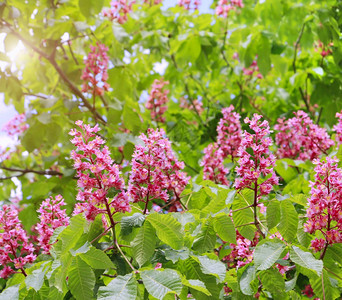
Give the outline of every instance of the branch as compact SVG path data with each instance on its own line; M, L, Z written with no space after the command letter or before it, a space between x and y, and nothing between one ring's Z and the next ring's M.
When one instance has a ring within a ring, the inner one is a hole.
M292 64L293 70L296 75L297 72L296 65L297 53L300 42L303 35L306 23L304 22L302 26L297 39L295 43L294 55ZM307 109L311 116L312 117L313 117L310 108L309 104L307 100L307 97L301 87L299 87L299 91Z
M8 179L10 179L13 177L19 177L24 175L28 173L32 173L40 175L60 176L62 176L64 174L57 171L51 170L39 170L27 169L23 169L11 168L3 166L0 166L0 170L1 169L12 172L18 172L22 174L10 177L0 178L0 181Z
M98 112L92 106L82 93L70 80L57 63L53 55L49 55L37 47L32 43L26 39L19 33L12 28L11 24L2 19L3 25L5 25L11 32L14 35L20 40L27 46L31 48L31 49L42 57L49 61L50 63L55 69L65 83L69 88L73 94L81 99L84 106L87 107L90 112L94 115L95 119L100 120L104 125L106 122Z

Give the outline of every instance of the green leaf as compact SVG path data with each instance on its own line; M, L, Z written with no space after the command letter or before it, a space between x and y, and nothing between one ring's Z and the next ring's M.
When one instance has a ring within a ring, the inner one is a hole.
M188 280L184 277L182 277L182 284L186 286L196 290L203 293L208 296L211 296L211 294L208 290L203 282L199 280L193 279Z
M207 256L193 256L191 257L199 262L201 271L205 274L213 275L219 279L220 279L220 282L223 282L225 278L226 274L226 267L221 261L208 258Z
M71 267L68 273L68 283L72 294L76 299L82 300L93 299L93 296L95 284L95 276L93 271L91 267L78 256L76 256L73 260Z
M307 269L315 271L318 275L319 276L320 276L323 268L323 264L322 260L319 260L315 258L312 254L313 253L303 251L303 250L298 247L294 246L293 245L290 249L290 259L295 263Z
M137 283L135 279L132 274L128 274L124 276L118 276L110 282L107 286L99 288L98 293L97 299L102 300L135 300L137 296Z
M277 228L284 239L288 242L292 242L296 235L298 226L298 215L292 203L287 199L286 199L282 201L280 205L280 209L281 213L280 222Z
M257 245L254 252L254 260L255 266L257 270L265 270L271 267L277 260L278 259L285 248L285 244L281 242L267 241L266 243L260 244Z
M89 250L85 253L81 253L80 256L84 261L94 269L106 269L113 268L115 267L112 262L106 254L102 251L92 246L91 246Z
M18 300L19 298L19 284L17 285L11 286L5 289L0 295L0 299L5 300Z
M143 226L140 229L137 235L133 241L131 243L132 248L133 252L133 256L138 263L140 267L144 265L147 261L151 260L150 259L154 253L155 248L156 244L156 238L155 231L151 224L149 222L145 222Z
M201 44L199 36L192 35L191 37L183 41L183 42L180 47L176 53L176 57L177 61L179 59L184 60L187 62L195 62L196 60L199 56L201 52Z
M130 130L134 133L138 133L140 131L142 123L140 119L138 114L134 111L133 112L132 108L127 105L124 106L123 115L123 121L125 125L126 128Z
M254 294L253 290L251 286L251 282L256 278L255 271L255 267L253 266L247 266L242 275L240 281L240 288L243 294L248 295L252 295Z
M271 293L274 298L279 299L284 299L286 298L285 289L285 282L283 277L277 269L270 269L266 271L265 271L260 274L260 278L264 288Z
M175 270L167 269L162 271L154 270L141 271L141 277L145 286L145 287L149 294L158 299L163 299L167 293L173 293L179 295L182 290L182 285L181 278Z
M244 225L238 228L241 235L250 240L253 240L256 230L255 226L251 225L245 225L245 224L249 223L254 222L254 217L252 209L253 208L247 207L253 203L253 199L254 193L250 190L245 190L238 194L238 197L234 200L233 205L233 217L234 225L237 226Z
M203 225L202 226L201 230L199 233L196 237L193 243L193 249L201 254L209 250L213 250L214 246L215 248L216 236L215 231L213 227L213 221L209 220Z
M289 164L285 161L287 160L278 160L276 161L275 170L287 183L294 179L297 175L298 173L294 167L287 165Z
M145 215L144 215L140 213L134 213L132 216L124 217L121 219L121 231L123 235L127 235L131 233L133 228L140 227L142 226L145 220Z
M214 229L215 231L223 241L235 244L236 242L236 231L233 223L231 219L232 218L225 214L219 214L214 217Z
M59 237L62 242L62 251L64 251L65 252L74 247L84 232L84 227L86 223L86 221L83 216L83 215L80 214L75 216L70 219L70 225L61 233Z
M27 287L32 287L35 291L39 291L41 288L44 282L45 272L46 274L47 269L44 270L45 266L45 264L43 264L39 269L33 270L31 274L30 274L25 278L25 282Z
M79 7L82 14L87 18L92 17L92 16L95 17L101 10L102 9L104 0L79 0Z
M181 249L183 245L183 234L181 228L181 224L174 218L170 214L165 214L153 213L146 218L148 222L150 222L155 229L158 237L163 242L167 244L173 248L177 250Z
M271 68L271 59L270 61L271 46L268 38L262 33L261 33L259 38L259 42L257 48L258 57L257 58L257 64L259 68L260 72L265 77Z
M316 276L313 278L308 278L310 279L310 283L315 294L315 296L320 298L321 299L340 299L340 294L339 290L335 287L334 288L326 270L323 270L323 271L320 276Z
M280 221L280 202L276 200L275 200L273 201L272 201L268 204L266 213L266 217L268 228L268 229L272 229L273 227L277 226Z

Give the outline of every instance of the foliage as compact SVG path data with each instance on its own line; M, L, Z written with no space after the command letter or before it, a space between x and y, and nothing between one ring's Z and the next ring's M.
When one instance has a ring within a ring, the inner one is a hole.
M250 299L255 298L306 299L312 297L337 300L342 294L341 202L340 186L342 175L341 118L342 58L342 5L338 0L316 1L312 0L214 1L208 14L198 11L198 1L180 1L180 5L166 9L160 1L61 0L45 1L4 0L0 4L0 24L4 37L4 52L0 52L0 89L4 94L5 104L14 106L19 115L3 128L17 142L14 148L0 147L0 277L0 299Z

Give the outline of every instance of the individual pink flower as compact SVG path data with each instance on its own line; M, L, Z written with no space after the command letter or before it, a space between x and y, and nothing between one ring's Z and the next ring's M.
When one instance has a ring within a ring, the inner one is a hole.
M253 258L254 250L255 246L258 244L259 240L259 234L260 233L256 232L253 240L251 241L241 235L237 229L236 231L237 243L235 244L230 243L229 245L230 249L232 249L229 255L225 256L222 260L227 263L229 269L230 268L239 268L251 262L252 262Z
M108 78L108 74L107 72L109 60L107 53L109 49L104 45L98 42L97 41L96 46L90 46L91 51L89 52L87 57L84 62L85 66L81 78L84 82L82 88L82 92L90 93L94 96L100 95L99 96L103 95L105 91L108 91L110 86L107 82Z
M132 168L129 180L129 184L128 191L134 202L145 202L145 206L144 213L146 213L149 201L160 199L164 201L168 201L170 197L169 192L173 193L175 200L179 200L180 193L183 191L189 180L185 173L181 171L184 167L184 163L177 160L172 150L170 141L165 137L165 133L163 129L158 130L148 129L148 135L141 134L140 138L144 143L144 145L136 145L131 164Z
M148 99L146 103L146 108L150 110L151 110L151 117L153 121L164 123L165 121L165 117L163 117L163 115L167 109L166 103L168 102L168 98L169 90L163 88L170 82L166 81L162 80L164 79L158 80L157 79L153 82L151 91Z
M229 185L229 181L227 180L226 176L230 171L226 168L225 168L223 163L224 159L224 153L221 148L219 148L217 143L209 144L204 150L205 154L200 164L203 168L203 180L210 180L218 184Z
M130 199L128 194L124 191L125 185L123 178L121 177L118 165L114 164L110 156L110 152L107 146L103 146L106 142L96 134L99 130L98 124L93 128L88 125L84 125L82 121L77 121L76 125L80 127L81 131L72 128L69 134L75 137L71 141L78 149L71 151L71 156L74 161L74 167L77 171L78 180L77 182L79 189L76 199L78 202L75 207L74 214L85 213L87 220L94 220L97 215L101 213L112 215L116 212L129 212L131 209L129 203ZM117 190L118 192L114 198L110 201L108 194L109 190Z
M6 132L9 136L17 136L21 134L27 130L29 126L26 122L26 115L23 113L15 116L3 126L2 131Z
M261 115L254 114L252 120L246 117L245 121L254 132L255 133L244 132L241 145L238 151L238 155L240 158L236 170L238 177L235 181L234 185L237 190L241 190L246 188L255 191L255 200L258 200L261 196L269 194L273 188L273 185L278 185L279 178L275 174L273 168L275 164L275 160L274 155L270 153L269 148L272 144L272 139L268 136L270 132L268 122L265 120L261 122ZM259 179L263 179L262 183ZM253 204L257 205L257 202Z
M162 267L162 263L159 263L159 262L155 265L154 269L161 269Z
M336 140L338 145L341 145L342 143L342 110L340 113L336 113L336 118L338 118L338 122L337 124L333 126L333 129L336 133Z
M237 156L237 151L240 146L241 142L242 133L240 121L241 116L237 113L233 111L235 106L231 105L229 107L221 109L223 116L220 120L217 129L218 136L217 137L217 143L219 147L223 152L225 157L230 156L233 158Z
M201 2L198 0L179 0L178 3L178 4L180 7L184 7L187 10L191 10L191 9L195 10L199 10L198 9Z
M320 54L322 57L323 58L331 54L332 54L332 50L331 46L333 46L333 43L329 43L329 45L324 45L321 41L317 41L314 46L315 46L315 51L320 53Z
M243 70L243 74L246 76L251 77L255 76L260 79L264 77L262 75L259 71L259 68L256 60L253 60L252 64L247 68L244 67Z
M225 18L227 18L230 11L232 10L236 10L237 6L239 8L243 8L244 6L242 0L219 0L218 4L215 10L216 15L221 16L222 16Z
M275 125L275 129L279 132L276 135L276 143L278 147L277 156L280 158L288 158L304 160L312 160L319 157L322 153L327 154L327 150L335 144L330 138L325 129L316 125L304 111L298 110L300 111L294 113L296 116L285 121L284 118L278 120L278 124Z
M62 226L69 226L69 218L66 213L65 209L61 211L61 206L64 206L65 204L64 200L61 195L57 195L55 199L52 197L46 199L42 203L38 211L40 214L40 222L36 225L35 229L37 230L38 234L38 242L39 246L43 249L43 252L49 254L51 246L50 239L53 234L55 229Z
M311 195L308 200L309 204L306 215L308 219L304 226L304 231L308 232L312 234L319 230L324 238L316 238L312 241L311 245L314 250L317 251L324 249L320 257L323 258L328 245L342 242L342 170L337 165L339 160L335 157L335 158L326 157L326 162L320 161L317 159L313 161L316 166L314 170L315 172L314 181L310 182L311 189L310 193Z
M115 20L120 24L124 24L128 19L128 15L132 10L132 5L136 2L133 0L115 0L110 3L111 7L103 11L103 15L104 17L108 17L111 21Z
M26 273L23 267L28 263L32 263L35 261L36 257L32 243L30 243L26 232L23 228L18 218L18 210L13 206L4 205L0 211L0 278L6 278L17 271L15 270L20 270L25 277Z

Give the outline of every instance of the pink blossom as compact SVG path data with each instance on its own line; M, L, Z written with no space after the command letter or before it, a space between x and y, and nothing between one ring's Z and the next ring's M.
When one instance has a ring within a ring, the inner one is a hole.
M251 262L252 262L253 258L254 250L255 246L258 244L259 240L259 234L260 233L256 232L253 240L251 241L241 235L237 229L236 231L237 239L237 243L235 244L230 243L229 246L232 249L230 254L224 257L222 260L227 263L229 269L230 268L235 268L235 267L239 268Z
M191 110L194 110L198 112L198 114L200 114L204 111L203 107L203 103L201 102L197 99L193 100L192 103L183 97L181 97L180 100L180 107L183 108Z
M244 6L242 0L229 0L231 1L225 0L219 0L219 1L215 10L216 15L221 16L222 16L225 18L227 18L230 11L232 10L236 10L237 6L239 8L243 8Z
M331 46L333 46L333 43L329 43L329 45L325 45L320 41L318 40L316 44L315 42L315 51L320 53L320 54L322 57L323 58L333 53L332 52Z
M27 130L29 126L26 122L26 115L23 113L15 116L3 126L2 131L6 132L9 136L17 136L21 134Z
M158 269L162 268L162 263L157 263L154 268L154 269Z
M285 121L284 119L278 119L278 124L275 125L275 129L279 131L276 135L276 143L279 148L276 155L280 158L288 158L304 160L313 160L323 153L326 154L327 150L335 144L330 138L325 129L324 129L313 123L309 116L303 111L300 110L294 113L296 116Z
M39 234L38 239L38 243L43 250L43 252L49 254L51 246L50 241L51 236L52 236L55 229L61 226L69 226L69 218L66 213L65 209L62 211L60 207L65 205L64 200L61 195L57 195L54 200L52 197L46 199L42 203L38 211L40 214L40 218L39 216L40 221L35 228Z
M200 164L202 166L204 166L203 173L203 178L206 180L210 180L218 184L229 185L229 181L227 180L226 176L229 172L227 168L225 168L223 163L224 159L224 153L217 143L209 144L204 150L205 154Z
M232 158L237 156L237 151L240 146L242 133L240 121L241 116L237 113L233 111L235 106L231 105L228 107L222 109L223 118L222 116L217 127L217 132L218 134L217 139L217 143L224 153L224 157L227 157L229 154Z
M272 144L272 139L268 136L270 132L268 122L265 120L261 122L260 119L263 117L254 113L252 120L246 117L245 121L254 132L253 135L245 130L242 140L241 145L238 151L238 155L240 158L236 170L238 177L235 181L234 185L237 190L241 190L245 188L251 189L256 193L258 198L271 192L273 185L278 185L279 178L275 174L273 168L275 164L275 157L270 153L269 148ZM259 182L263 177L263 180L260 184Z
M135 0L115 0L110 3L111 7L103 11L103 15L104 17L108 17L111 21L115 20L120 24L124 24L128 19L128 15L132 10L132 6L135 2Z
M153 5L157 5L163 2L161 1L163 0L144 0L144 3L147 4Z
M87 219L94 220L96 216L101 213L113 214L112 209L116 212L129 212L131 209L129 203L130 199L128 194L124 190L125 184L123 178L121 177L118 165L114 164L110 156L110 152L107 146L103 146L106 142L96 134L99 130L98 125L92 128L88 125L84 125L82 121L75 122L80 128L82 132L72 128L69 134L75 137L71 141L78 149L71 151L71 156L74 161L74 167L77 171L77 175L79 178L77 182L79 189L76 199L78 202L75 207L74 214L82 213L84 212ZM117 195L110 201L107 195L110 189L114 189L119 191Z
M158 80L157 79L153 82L151 91L148 99L146 103L146 108L150 110L151 110L151 118L157 122L165 123L165 117L163 117L163 115L167 109L166 103L168 102L168 98L167 95L169 94L169 90L164 89L165 84L166 85L170 83L167 81L162 80L164 79Z
M84 62L85 66L81 78L84 82L82 88L82 92L86 92L90 93L95 96L98 95L103 95L104 91L108 91L110 86L107 82L108 78L108 74L107 72L109 59L107 54L108 48L104 45L98 42L97 41L96 46L90 46L91 51L89 52L87 57Z
M178 3L178 4L180 7L184 7L187 10L192 10L190 9L197 10L198 10L199 6L202 3L198 0L179 0Z
M169 197L168 191L174 194L175 200L179 200L179 196L187 184L189 180L185 173L181 171L184 167L184 162L179 162L172 151L170 141L164 137L165 133L163 129L158 130L148 129L148 135L141 134L140 138L144 143L144 145L136 145L131 164L132 168L129 180L129 184L128 191L135 203L141 201L146 203L145 210L146 211L148 202L156 199L160 199L164 201L169 201Z
M259 71L259 68L256 60L253 60L252 64L247 68L244 67L243 69L243 73L246 77L247 76L251 77L256 74L256 77L260 79L264 77L262 75Z
M0 211L0 269L1 267L0 277L5 278L14 273L16 269L21 271L26 277L26 273L23 267L28 263L34 262L36 258L33 245L29 242L27 234L18 218L18 210L13 206L4 205Z
M313 183L310 181L311 190L310 192L311 196L308 200L309 204L306 215L308 219L304 226L304 230L312 234L317 231L319 231L323 234L324 238L317 238L312 241L311 246L315 251L319 251L331 244L342 242L342 169L337 167L338 159L334 158L326 157L326 162L314 160L315 168L315 174Z
M333 129L336 133L336 140L339 146L340 145L342 144L342 110L340 113L336 113L336 118L338 118L338 122L337 124L333 126Z

